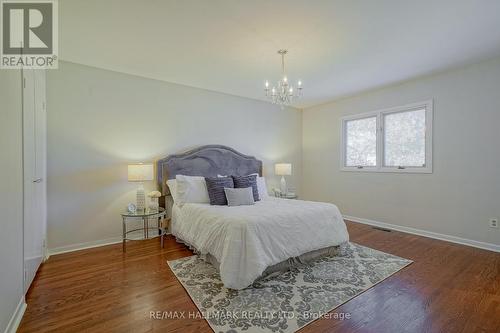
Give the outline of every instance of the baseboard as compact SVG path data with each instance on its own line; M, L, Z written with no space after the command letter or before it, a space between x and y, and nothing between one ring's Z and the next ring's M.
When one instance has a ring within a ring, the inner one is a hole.
M51 255L66 253L86 249L109 245L120 243L122 242L122 237L114 237L102 240L87 242L69 245L64 246L51 249L48 249L45 258L46 261ZM172 233L166 233L167 236Z
M352 216L344 215L344 219L354 222L393 230L416 235L431 238L450 242L465 245L496 252L500 252L500 245L478 241L463 238L419 229L381 222Z
M76 251L86 249L98 247L108 245L120 243L122 242L122 237L114 237L111 238L95 241L80 243L63 246L50 249L48 251L49 256L59 254Z
M25 301L24 295L23 295L20 300L20 301L17 306L15 311L12 316L4 332L7 333L15 333L17 330L21 322L23 316L26 309L27 305Z
M45 249L44 253L43 262L45 262L50 258L50 254L48 249Z

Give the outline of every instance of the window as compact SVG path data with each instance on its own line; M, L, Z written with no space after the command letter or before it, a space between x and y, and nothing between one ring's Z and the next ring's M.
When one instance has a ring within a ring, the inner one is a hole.
M425 166L425 109L413 110L387 114L383 115L384 155L384 166L393 167L403 166L408 167L420 167Z
M432 172L432 101L419 103L348 117L342 118L342 170L347 171L405 172L426 173Z
M376 166L376 155L377 117L370 117L368 118L350 120L346 121L346 166L363 166L372 167Z

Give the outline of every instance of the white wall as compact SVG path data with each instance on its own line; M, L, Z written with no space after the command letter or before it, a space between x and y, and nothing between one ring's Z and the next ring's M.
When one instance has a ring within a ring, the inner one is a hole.
M21 74L19 70L0 70L0 184L1 188L0 195L1 228L0 235L0 332L4 331L23 296L23 180L22 157L22 107Z
M127 163L137 161L151 161L190 147L207 144L224 144L263 160L264 164L264 175L269 177L270 187L278 184L273 171L273 162L293 162L294 174L289 183L299 186L301 171L301 111L294 109L283 109L267 103L89 67L61 61L58 70L47 71L48 146L48 247L53 250L70 249L74 244L114 240L121 235L121 220L119 214L129 202L135 202L135 185L127 182Z
M338 205L343 214L495 244L500 244L500 229L488 228L488 217L500 217L500 64L500 58L487 62L377 90L327 104L303 110L303 196L309 199L333 202ZM434 98L434 172L430 174L356 173L339 171L340 147L340 117L395 106L421 101Z

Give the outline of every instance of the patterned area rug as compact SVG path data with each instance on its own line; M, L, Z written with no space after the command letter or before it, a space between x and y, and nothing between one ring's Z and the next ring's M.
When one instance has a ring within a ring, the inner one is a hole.
M195 303L203 316L215 332L273 332L288 333L296 331L380 282L410 264L412 261L356 244L351 242L342 247L338 255L320 259L311 264L283 273L278 276L264 278L243 290L232 290L224 287L217 270L196 255L168 262L170 267Z

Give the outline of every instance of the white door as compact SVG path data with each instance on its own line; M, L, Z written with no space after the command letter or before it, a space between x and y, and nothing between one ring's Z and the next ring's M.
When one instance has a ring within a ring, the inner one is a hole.
M45 88L45 71L26 69L23 73L23 137L24 159L23 163L24 169L24 267L25 271L24 282L26 292L35 276L37 270L43 259L45 250L46 224L46 125Z

